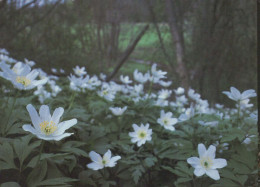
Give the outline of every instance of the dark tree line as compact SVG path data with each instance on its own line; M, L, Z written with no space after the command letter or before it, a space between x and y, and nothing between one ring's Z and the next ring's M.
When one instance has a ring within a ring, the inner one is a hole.
M163 1L153 0L91 0L57 1L40 5L40 0L25 1L19 0L2 0L0 4L0 47L5 48L15 57L19 59L28 58L36 61L38 66L50 70L45 67L63 67L68 72L75 65L85 65L90 72L96 73L100 71L105 72L110 67L116 67L117 63L126 56L126 49L120 48L120 36L123 24L137 24L142 23L150 25L149 29L154 29L158 38L157 48L159 48L160 58L160 66L169 71L169 78L174 81L174 87L180 86L194 88L211 101L220 102L222 98L219 94L222 90L227 90L229 86L234 86L240 89L256 88L256 1L240 0L167 0ZM164 40L160 24L168 24L171 40ZM137 34L130 38L129 49L137 36ZM129 53L124 63L130 58ZM139 49L135 47L134 51Z

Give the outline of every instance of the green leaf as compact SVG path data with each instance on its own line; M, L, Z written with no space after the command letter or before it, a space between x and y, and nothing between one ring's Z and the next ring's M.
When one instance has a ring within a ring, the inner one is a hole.
M2 183L0 186L1 187L20 187L20 185L18 183L14 182L5 182L7 183Z
M41 164L36 165L36 166L30 173L27 178L27 183L28 187L34 187L45 178L47 170L47 162L44 160L39 163Z
M149 157L145 159L144 162L147 167L150 167L154 166L157 161L157 158L155 157Z
M78 179L74 179L66 177L59 177L61 178L57 178L47 179L37 183L37 186L47 186L51 185L49 186L58 185L66 185L67 183L76 182L74 181L79 181Z
M5 169L17 168L14 162L14 154L12 146L8 143L6 142L5 141L1 147L0 145L0 161L1 159L4 165L2 168L0 165L0 168Z
M133 168L131 168L132 172L132 176L134 180L135 184L137 184L139 180L142 175L142 173L146 172L145 171L143 167L139 165Z
M13 145L15 152L17 155L20 162L20 165L23 165L24 160L32 153L35 148L40 146L41 142L40 140L37 141L30 144L29 143L30 139L31 141L32 136L29 135L29 136L22 137L20 140L15 140L13 144Z

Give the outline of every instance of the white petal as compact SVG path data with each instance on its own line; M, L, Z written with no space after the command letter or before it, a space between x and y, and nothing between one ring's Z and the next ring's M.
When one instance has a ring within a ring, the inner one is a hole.
M40 108L39 112L40 116L41 119L45 121L50 121L51 117L49 109L50 108L46 105L42 105Z
M206 174L211 178L215 180L219 180L220 178L219 174L217 170L211 169L213 170L206 170Z
M98 170L103 168L104 166L94 162L93 162L89 164L88 163L87 167L94 170Z
M102 157L97 153L93 151L92 150L89 154L90 159L94 162L97 163L101 163L102 161Z
M20 71L20 75L24 75L25 76L30 73L31 69L32 68L28 65L26 63L23 67L21 73Z
M189 163L192 167L197 168L201 168L200 161L201 160L197 157L191 157L187 159L187 163Z
M109 150L104 154L103 158L105 158L109 160L111 159L111 151Z
M255 97L256 95L255 90L251 89L249 90L247 90L242 93L242 99L246 99L250 97Z
M205 144L199 144L198 147L198 152L200 157L201 157L206 153L206 149L204 145Z
M53 140L58 141L64 138L72 135L74 133L65 133L60 135L54 136L52 138Z
M218 158L220 159L215 159L213 160L213 164L211 168L214 169L218 168L222 168L226 166L227 166L227 162L226 159L222 159Z
M28 79L33 80L38 76L39 72L36 70L31 71L29 74L26 75L26 76Z
M27 112L28 111L33 124L35 128L36 129L40 131L40 129L39 125L41 122L41 120L35 108L30 104L28 104L26 108L27 108Z
M121 156L115 156L113 157L112 157L110 161L113 162L115 162L119 160L120 158L121 160Z
M63 134L65 131L66 130L73 126L77 123L77 119L73 119L66 121L62 122L57 125L58 127L56 131L53 133L56 135Z
M203 175L204 173L205 175L205 169L199 168L195 168L194 173L197 177L198 175L198 177Z
M141 141L138 141L137 144L138 148L139 147L146 142Z
M215 157L216 147L212 145L210 145L207 151L207 156L209 156L209 157L214 159Z
M39 80L34 80L32 83L32 84L34 87L45 84L48 80L46 77L45 79Z
M129 132L129 136L132 137L137 137L137 133L133 132Z
M131 139L132 144L133 143L137 143L135 142L139 141L139 138L135 137Z
M26 125L28 124L22 126L23 130L30 132L33 134L37 135L38 134L40 133L38 132L37 131L37 130L30 125Z
M235 87L231 87L231 90L230 88L232 96L236 99L237 99L237 100L241 98L241 94L239 90L238 91Z
M57 108L56 108L52 116L52 120L50 121L52 121L56 124L58 124L61 116L63 115L64 111L65 110L61 107Z
M105 165L108 167L113 167L118 163L116 161L122 158L119 156L114 156L116 157L112 157L109 163Z
M140 127L135 124L133 124L132 127L133 127L136 132Z

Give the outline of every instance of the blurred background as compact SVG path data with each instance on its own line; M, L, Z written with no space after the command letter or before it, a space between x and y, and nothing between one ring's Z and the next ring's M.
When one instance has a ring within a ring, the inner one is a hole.
M187 88L191 87L201 94L203 98L208 99L210 103L223 103L229 99L221 92L233 86L242 91L246 89L256 89L256 78L257 74L256 61L256 1L240 0L142 0L54 0L50 1L38 0L0 0L0 48L4 48L9 52L11 57L22 61L26 58L36 62L36 67L40 67L47 72L51 72L51 68L64 69L67 77L76 65L85 66L88 74L95 74L104 73L110 75L117 65L121 63L121 67L113 80L117 80L120 74L132 76L134 70L138 69L143 72L148 71L153 63L157 63L159 68L168 72L167 76L169 80L173 81L171 89L181 86Z

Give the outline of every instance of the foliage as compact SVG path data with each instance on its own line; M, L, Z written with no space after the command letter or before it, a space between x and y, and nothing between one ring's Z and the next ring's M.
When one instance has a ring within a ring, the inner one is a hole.
M187 94L188 102L180 106L177 98L166 98L167 104L158 104L157 101L160 94L153 90L153 83L145 86L144 93L140 93L139 102L133 99L137 97L130 91L132 86L117 84L124 89L117 92L113 101L107 100L99 95L97 91L101 90L102 85L97 86L94 90L83 89L76 91L69 87L70 82L65 78L57 79L57 83L63 90L56 95L41 102L49 105L52 110L62 106L65 110L62 120L77 118L78 122L70 131L75 134L58 142L39 140L34 136L22 130L22 124L32 124L25 106L30 103L39 108L41 101L37 100L39 96L30 91L15 90L7 80L1 79L1 84L0 111L2 118L0 122L1 129L0 146L0 168L1 172L0 183L4 186L105 186L208 186L216 187L221 186L251 186L256 184L257 176L257 138L256 120L251 116L255 111L251 108L235 108L235 109L210 107L199 96L196 100L189 90ZM204 176L196 177L193 173L194 169L187 164L187 158L198 155L197 146L200 142L208 146L214 144L217 148L217 158L226 158L228 166L219 170L221 178L218 182ZM100 154L104 154L109 149L116 155L121 155L120 159L115 167L94 171L85 166L91 162L88 153L93 150ZM128 133L132 131L132 124L141 124L149 123L152 130L152 140L139 147L132 143ZM174 131L170 131L158 124L157 120L160 116L161 109L173 113L174 117L179 119ZM114 116L108 108L115 106L127 106L127 110L120 116ZM188 116L187 110L192 108L196 111L185 120L181 121L179 117L182 113ZM217 125L207 125L207 122L213 122L217 120Z

